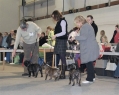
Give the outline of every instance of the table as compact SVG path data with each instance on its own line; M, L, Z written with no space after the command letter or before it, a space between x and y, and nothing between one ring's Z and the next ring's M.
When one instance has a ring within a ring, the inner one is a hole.
M5 68L5 59L4 61L5 56L5 52L13 52L13 49L10 49L0 48L0 53L3 52L3 62L2 63L3 67L3 71ZM46 52L53 52L54 49L50 48L39 48L39 52L43 52L44 54L44 62L46 62ZM21 49L17 49L16 52L25 52Z
M3 71L5 68L5 59L4 61L5 56L5 52L13 52L13 49L10 49L0 48L0 52L3 52L3 63L2 61L3 65ZM17 50L15 51L17 52L25 52L23 50L19 49Z
M55 50L52 48L39 48L39 52L43 52L44 54L44 62L46 62L46 52L53 52ZM5 62L4 58L5 56L5 52L13 52L13 49L10 49L0 48L0 52L3 52L3 71L5 68ZM100 54L107 55L119 55L119 52L100 52ZM80 51L78 50L66 50L66 52L71 53L80 53ZM25 52L23 50L19 49L17 49L16 52Z

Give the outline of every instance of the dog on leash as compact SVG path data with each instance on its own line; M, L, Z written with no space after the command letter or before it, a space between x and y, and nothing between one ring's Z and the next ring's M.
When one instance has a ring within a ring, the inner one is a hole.
M45 74L46 74L45 80L47 80L47 77L50 76L50 77L49 81L50 80L53 78L56 80L54 81L59 80L60 74L61 73L59 68L53 68L47 64L44 65L45 70Z
M39 70L41 74L41 77L43 77L42 68L39 64L31 64L31 62L26 60L25 62L24 60L24 64L27 68L29 75L30 78L31 76L31 72L33 76L33 77L37 78Z
M69 71L69 84L71 84L71 80L73 82L72 86L76 85L75 84L75 78L79 86L81 86L81 73L79 69L78 67L77 69L77 65L74 63L75 64L70 64L68 65Z

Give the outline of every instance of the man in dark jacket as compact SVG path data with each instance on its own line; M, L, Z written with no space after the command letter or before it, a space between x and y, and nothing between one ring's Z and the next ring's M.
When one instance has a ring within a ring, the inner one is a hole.
M11 29L10 33L7 38L6 41L8 45L8 48L10 48L12 39L12 36L15 34L13 29L12 31Z
M92 15L88 15L87 18L87 22L91 24L93 28L95 33L95 37L96 37L98 30L98 28L93 19L93 16Z

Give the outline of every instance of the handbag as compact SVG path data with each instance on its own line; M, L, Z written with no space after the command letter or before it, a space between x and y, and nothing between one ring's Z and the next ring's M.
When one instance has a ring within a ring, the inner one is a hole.
M107 63L106 70L115 71L117 67L118 66L114 63L111 63L110 61Z

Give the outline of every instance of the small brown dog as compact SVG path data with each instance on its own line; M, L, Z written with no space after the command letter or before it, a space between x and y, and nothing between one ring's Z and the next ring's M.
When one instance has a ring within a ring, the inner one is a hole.
M50 77L49 81L50 79L51 81L52 77L55 78L55 82L57 79L58 81L61 73L59 68L53 68L47 64L44 65L45 70L45 74L46 74L45 80L47 80L47 77L50 76Z
M69 72L69 83L70 85L72 80L73 84L72 86L76 85L75 84L75 79L76 79L79 86L81 86L81 73L79 69L76 69L76 66L78 65L74 64L70 64L69 66L68 64Z

